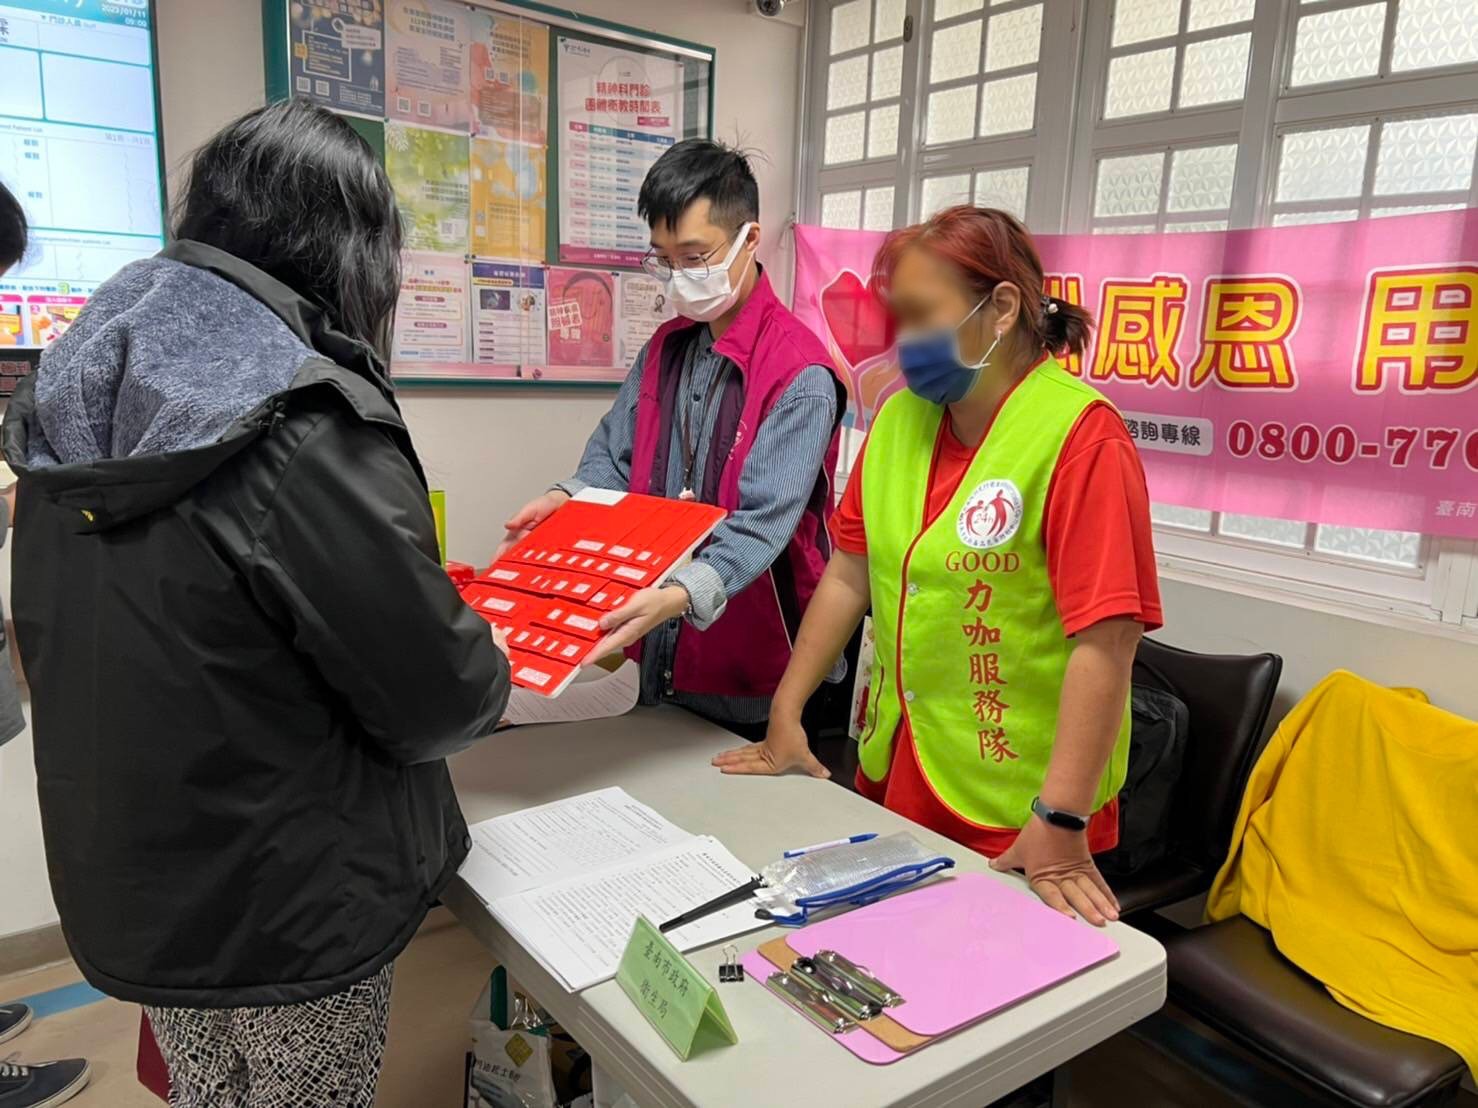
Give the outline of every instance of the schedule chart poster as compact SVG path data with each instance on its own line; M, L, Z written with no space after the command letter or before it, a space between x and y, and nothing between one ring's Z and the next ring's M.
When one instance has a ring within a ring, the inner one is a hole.
M0 179L21 202L31 228L31 248L25 262L0 278L0 350L44 346L63 334L95 288L128 262L154 254L163 244L162 196L150 26L146 5L105 0L0 0Z
M683 68L675 58L626 47L559 36L556 53L560 127L558 179L560 200L559 261L578 264L636 267L649 244L648 229L635 210L640 185L650 167L683 133L682 106Z
M289 64L292 93L340 112L368 118L385 118L384 0L317 0L311 3L292 3L289 7Z

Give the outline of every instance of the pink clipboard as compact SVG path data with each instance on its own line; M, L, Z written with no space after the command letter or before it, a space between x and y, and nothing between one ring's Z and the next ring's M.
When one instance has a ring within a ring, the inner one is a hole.
M799 955L812 956L821 950L835 950L860 965L905 999L886 1011L893 1020L915 1034L932 1038L949 1034L1118 955L1117 945L1102 931L1044 906L1036 897L985 874L960 874L801 929L787 937L790 947ZM863 1059L880 1065L902 1057L860 1029L832 1037ZM745 959L746 969L763 983L769 963L756 953Z

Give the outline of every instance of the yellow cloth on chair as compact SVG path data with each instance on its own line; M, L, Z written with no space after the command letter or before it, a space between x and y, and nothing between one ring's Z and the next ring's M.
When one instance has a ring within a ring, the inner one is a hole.
M1345 671L1326 676L1285 718L1255 766L1239 811L1231 852L1212 886L1206 914L1214 921L1241 913L1270 931L1281 954L1325 985L1336 1001L1378 1023L1435 1040L1453 1048L1478 1075L1478 724L1431 706L1419 691L1386 689Z

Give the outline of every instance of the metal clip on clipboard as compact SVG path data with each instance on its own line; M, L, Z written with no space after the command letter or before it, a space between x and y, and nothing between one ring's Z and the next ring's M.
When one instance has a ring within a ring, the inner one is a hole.
M903 997L861 968L835 951L820 951L815 958L797 958L790 970L772 973L765 983L768 989L832 1034L840 1034L882 1014L885 1008L902 1003Z

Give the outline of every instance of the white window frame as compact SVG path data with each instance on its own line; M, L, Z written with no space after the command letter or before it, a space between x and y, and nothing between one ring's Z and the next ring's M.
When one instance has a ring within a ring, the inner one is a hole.
M897 157L834 167L821 166L831 9L843 0L810 0L803 57L806 90L795 210L803 222L819 222L821 193L893 184L895 226L917 218L924 177L969 174L988 169L1030 164L1026 222L1039 233L1085 233L1093 227L1093 195L1099 159L1120 154L1237 143L1238 156L1227 224L1236 229L1271 223L1280 137L1285 132L1350 123L1478 109L1478 64L1391 73L1397 2L1387 2L1378 77L1290 87L1296 19L1367 0L1256 0L1252 22L1188 33L1186 4L1175 35L1134 44L1135 51L1250 30L1247 85L1243 100L1152 115L1103 119L1114 0L1045 0L1035 125L1031 132L994 139L978 139L925 148L921 145L928 88L928 39L934 0L907 0ZM1424 535L1419 568L1384 567L1313 549L1314 523L1301 551L1156 523L1156 545L1161 568L1169 577L1370 619L1399 622L1441 633L1478 634L1478 542ZM1373 128L1359 210L1400 205L1369 196L1369 176L1378 154L1379 127ZM1209 218L1191 214L1166 216L1162 195L1161 211L1140 221L1158 226ZM1453 195L1401 195L1400 203L1451 202ZM1280 210L1332 209L1334 201L1279 204ZM1477 166L1467 203L1478 207Z

